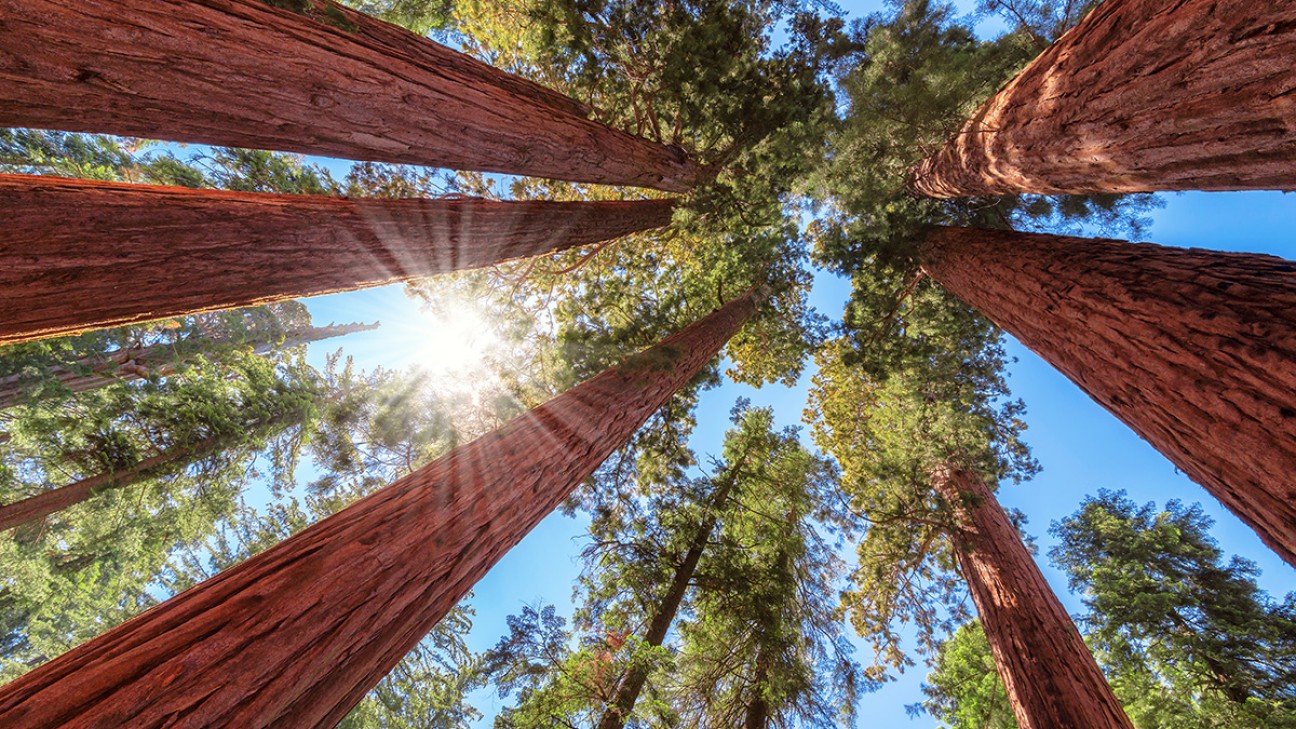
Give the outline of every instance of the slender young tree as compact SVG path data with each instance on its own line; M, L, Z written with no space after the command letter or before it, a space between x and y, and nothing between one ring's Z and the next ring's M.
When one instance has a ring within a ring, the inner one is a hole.
M1049 729L1053 727L1090 727L1094 729L1133 729L1131 724L1070 617L1039 571L1006 512L1000 507L982 477L951 464L936 468L932 475L933 487L952 508L955 524L951 534L954 553L967 583L1019 726L1023 729Z
M166 376L175 373L187 360L200 352L209 357L215 349L230 345L250 346L254 355L263 356L277 350L289 349L322 340L377 328L379 323L369 324L356 323L339 325L311 326L275 334L273 341L267 338L238 341L215 337L201 341L190 340L123 347L104 353L80 358L68 366L52 365L41 374L43 379L53 379L63 392L79 393L145 378ZM0 377L0 409L11 408L31 400L24 382L31 378L22 373ZM48 395L48 391L43 391L38 395Z
M911 172L911 189L936 198L1024 193L1111 193L1168 190L1296 189L1296 139L1290 131L1296 85L1287 63L1296 51L1296 8L1283 4L1257 4L1241 0L1192 0L1170 4L1148 0L1106 0L981 107L946 145Z
M472 268L606 240L669 223L673 202L669 200L581 202L499 202L471 199L419 200L344 199L320 196L276 195L0 175L0 197L8 214L0 239L0 344L60 335L80 330L380 285L419 276Z
M677 562L666 589L650 618L642 637L642 643L652 648L661 648L691 585L699 563L706 549L722 513L727 508L730 494L741 478L742 460L730 465L726 471L718 474L715 480L715 488L687 546L687 550ZM614 693L597 725L598 729L622 729L631 715L649 674L650 666L647 662L639 661L633 663L617 685Z
M986 315L1058 369L1205 488L1258 533L1264 542L1296 566L1296 491L1288 474L1296 472L1296 439L1289 437L1296 415L1296 263L1264 255L1226 253L1108 240L957 228L935 228L920 255L924 271L958 297Z
M11 61L0 80L0 125L101 133L399 163L686 191L702 173L680 149L644 140L586 118L578 103L400 28L324 0L186 0L161 6L142 1L4 0L0 48ZM112 51L129 44L130 54Z
M486 571L550 512L658 407L706 365L758 307L759 294L753 289L657 345L309 528L274 547L0 688L0 717L9 727L90 726L106 722L144 727L169 725L181 717L192 726L328 725L339 720L445 615Z

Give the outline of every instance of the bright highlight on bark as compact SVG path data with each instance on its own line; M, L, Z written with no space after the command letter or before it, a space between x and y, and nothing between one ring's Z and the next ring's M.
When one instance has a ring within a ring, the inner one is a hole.
M1131 724L1070 617L1038 569L1008 517L982 479L975 474L947 466L933 474L933 486L953 508L959 525L952 537L954 551L975 604L1020 729L1058 729L1065 727L1092 729L1133 729Z
M255 0L0 0L0 126L58 129L471 170L686 192L703 172L680 149L639 138L586 118L579 103L395 26L324 0L311 0L323 22Z
M570 202L499 202L476 199L398 200L232 192L0 174L0 207L6 214L0 229L0 345L155 319L382 285L417 277L481 267L603 241L670 223L673 200Z
M959 228L935 228L922 253L923 269L952 293L973 306L1046 360L1193 478L1258 533L1262 540L1289 563L1296 564L1296 440L1290 436L1296 424L1296 263L1264 255L1217 252L1111 240Z
M11 729L94 727L333 727L490 569L657 409L706 365L758 307L758 294L753 290L653 347L307 529L263 553L208 580L0 688L0 724Z
M1073 29L1065 34L976 112L945 147L913 169L911 187L918 194L942 198L1021 193L1100 193L1190 190L1296 189L1296 75L1291 72L1296 55L1296 4L1255 2L1251 0L1105 0Z

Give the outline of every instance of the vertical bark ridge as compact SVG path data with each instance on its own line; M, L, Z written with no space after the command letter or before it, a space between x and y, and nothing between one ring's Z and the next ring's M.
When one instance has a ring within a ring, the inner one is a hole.
M473 585L679 388L694 376L756 310L758 294L753 290L624 364L611 369L256 556L179 595L0 688L0 724L11 729L59 727L333 727Z
M687 191L703 172L681 149L642 139L586 118L581 104L405 30L323 0L314 0L316 16L336 19L332 24L253 0L0 0L0 125L102 133L400 163Z
M1076 627L1036 566L1004 510L999 505L981 477L969 472L945 465L933 474L933 486L954 509L957 525L952 536L955 553L970 590L1020 729L1133 729Z
M1296 76L1290 72L1296 52L1296 5L1238 0L1105 0L979 109L952 140L913 170L911 188L920 194L941 198L1020 193L1104 193L1167 190L1296 189Z
M1265 255L1216 252L1110 240L940 227L931 232L922 255L923 269L960 299L973 306L1080 386L1087 394L1150 443L1257 532L1263 541L1287 561L1296 566L1296 403L1296 263Z
M6 213L0 232L0 345L62 335L84 330L381 285L416 277L493 265L506 260L545 254L669 224L674 202L667 199L562 202L540 201L501 202L476 199L353 199L325 196L251 193L126 184L35 176L0 175L0 206Z

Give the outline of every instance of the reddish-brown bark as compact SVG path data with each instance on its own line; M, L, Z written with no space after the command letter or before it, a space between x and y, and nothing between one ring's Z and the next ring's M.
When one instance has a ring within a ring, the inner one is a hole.
M1172 190L1296 189L1296 75L1291 72L1296 50L1296 5L1238 0L1105 0L979 109L952 140L913 170L911 185L916 192L938 198L1019 193L1088 193Z
M9 729L97 727L332 727L470 588L679 388L692 378L755 311L758 296L750 291L648 351L615 367L292 537L0 688L0 724Z
M333 25L253 0L0 0L0 126L49 128L302 153L685 191L702 172L680 149L644 140L585 118L578 103L389 24L320 0L313 15L341 19Z
M1073 622L1041 574L1008 517L979 475L944 466L933 473L933 486L954 509L956 524L951 535L954 550L982 623L1020 729L1133 729Z
M673 203L669 200L569 202L499 202L475 199L399 200L232 192L0 174L0 207L6 215L0 229L0 344L68 334L75 331L380 285L415 277L479 267L605 240L669 224Z
M204 351L204 345L226 345L231 343L225 340L203 338L202 341L185 340L176 344L160 344L125 348L79 360L75 370L64 367L51 367L47 374L73 393L78 393L153 376L159 377L173 374L179 364L191 358L194 353ZM246 342L257 355L264 355L276 349L286 350L312 342L376 328L379 324L348 324L306 328L289 332L283 341L275 343L263 341ZM0 377L0 409L14 407L31 400L24 387L24 375L17 374Z
M1296 263L1269 256L1176 248L1109 240L942 227L933 231L922 254L923 269L960 299L973 306L1059 370L1161 452L1253 528L1284 559L1296 566L1296 419Z

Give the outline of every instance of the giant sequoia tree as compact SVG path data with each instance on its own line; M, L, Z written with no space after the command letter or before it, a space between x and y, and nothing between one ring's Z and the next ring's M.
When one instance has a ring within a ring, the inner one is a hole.
M38 177L0 176L0 197L10 215L0 237L0 260L4 261L0 303L0 342L16 342L86 329L385 284L414 277L483 266L608 239L669 223L673 202L666 200L587 202L496 202L480 200L380 200L207 191Z
M1296 47L1296 10L1288 6L1260 6L1244 1L1195 0L1168 5L1150 0L1107 0L1043 53L967 120L952 140L913 170L912 187L918 193L940 197L1033 193L1110 193L1167 190L1292 189L1296 184L1292 171L1296 148L1291 136L1292 94L1296 86L1286 64Z
M1296 317L1296 264L1269 256L1213 252L1118 241L940 227L931 233L922 252L923 270L1030 347L1148 441L1258 532L1264 541L1290 563L1296 564L1296 493L1287 475L1296 469L1296 443L1282 436L1296 420Z
M702 173L679 149L637 138L586 117L582 105L519 77L510 75L403 29L324 0L190 0L169 4L41 0L4 3L6 22L0 33L0 47L14 62L0 76L0 125L114 134L357 159L487 171L685 191ZM126 42L130 54L109 52ZM133 19L124 31L120 18Z
M698 372L757 308L757 293L750 291L704 319L612 369L259 555L35 670L0 690L0 713L11 726L86 725L105 720L157 727L175 720L178 711L196 725L236 722L252 727L287 721L313 724L339 720L486 572L678 388Z

